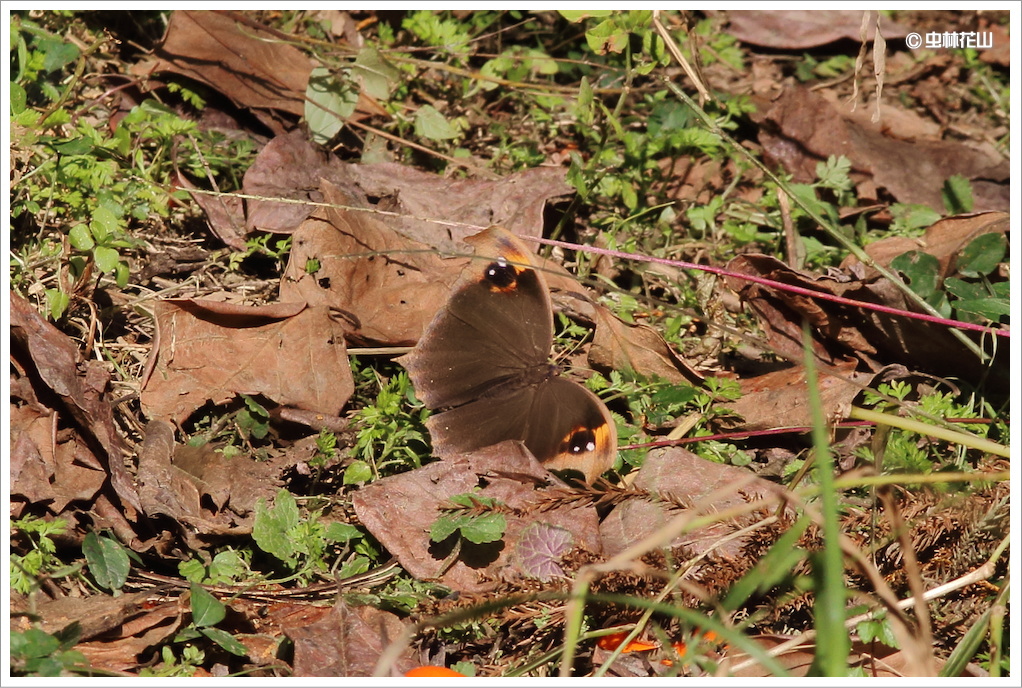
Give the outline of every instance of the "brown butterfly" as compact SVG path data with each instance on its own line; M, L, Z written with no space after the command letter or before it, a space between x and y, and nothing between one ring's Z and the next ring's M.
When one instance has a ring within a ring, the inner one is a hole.
M604 403L585 387L560 376L558 368L549 361L553 339L553 312L548 288L527 247L516 237L502 228L492 227L467 239L474 247L476 256L469 264L443 308L438 312L413 350L398 360L408 371L420 399L435 412L426 422L438 457L470 452L506 440L520 440L547 469L580 471L590 483L613 465L617 444L616 427Z

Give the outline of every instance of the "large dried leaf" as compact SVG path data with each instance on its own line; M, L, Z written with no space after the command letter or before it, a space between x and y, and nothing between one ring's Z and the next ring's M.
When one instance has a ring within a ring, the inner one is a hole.
M107 473L77 432L53 434L53 417L43 416L30 407L12 405L10 421L11 440L10 494L24 497L31 503L45 503L53 513L60 514L71 501L89 501L96 495L106 481Z
M681 447L657 448L648 454L633 483L634 488L649 491L657 500L630 499L617 506L601 524L600 532L608 556L613 556L663 527L682 514L707 515L762 499L766 500L760 511L773 512L782 502L782 490L776 485L755 476L747 469L707 461ZM671 544L686 546L694 557L711 549L719 556L738 556L750 535L720 543L724 537L761 518L762 513L727 520L679 535ZM687 508L675 508L680 504Z
M589 360L593 367L631 371L647 377L655 377L675 383L701 384L704 378L675 353L659 333L646 325L625 323L603 306L597 305L594 309L597 325L589 355Z
M344 342L344 329L325 306L306 307L304 303L277 304L261 307L248 307L203 300L178 299L158 302L155 308L158 341L153 352L152 371L145 381L142 393L143 410L151 418L171 418L181 424L198 408L209 402L220 405L240 394L263 395L280 404L332 415L338 415L354 390Z
M163 43L156 52L157 60L136 66L135 72L155 73L170 71L190 78L214 88L242 107L274 109L300 116L304 113L304 95L314 63L307 55L288 43L276 32L230 12L180 10L172 13Z
M869 10L827 10L814 8L807 10L729 10L727 32L746 43L782 50L800 50L824 45L845 39L858 42L864 13ZM909 31L886 17L880 16L881 35L886 39L903 38ZM876 21L871 16L866 33L866 40L872 41L876 32Z
M145 653L170 641L184 626L184 618L188 612L182 598L158 604L144 613L130 618L123 624L116 628L117 633L115 638L98 637L90 641L80 643L73 648L83 653L91 666L114 671L124 671L137 670L145 657Z
M245 173L243 189L246 195L289 199L319 203L324 201L320 185L323 178L348 190L359 205L367 205L364 197L358 196L348 171L351 167L309 140L303 130L297 129L289 133L278 136L266 145ZM246 222L249 228L278 233L290 233L295 231L307 217L319 209L315 205L300 203L287 203L256 198L247 202Z
M33 611L38 616L39 626L45 632L55 634L74 623L79 624L79 641L85 641L114 630L133 619L148 614L141 605L153 595L148 591L116 596L98 593L85 597L61 597L39 601ZM12 630L24 631L30 628L27 616L12 616ZM12 595L11 605L13 610L28 612L26 600L25 609L19 609L20 605Z
M922 139L907 141L889 136L882 126L852 116L846 107L835 105L819 94L799 86L790 86L774 102L762 103L753 117L760 126L760 140L768 157L784 166L800 183L816 180L816 164L830 156L844 155L852 162L854 176L870 178L876 186L885 188L898 202L928 205L939 213L944 208L941 191L946 180L955 175L962 175L971 182L976 210L1009 210L1009 163L989 144L972 145L953 141Z
M811 427L812 421L805 368L798 366L746 379L741 381L742 397L735 401L722 405L743 417L740 428L746 430L757 430L778 428ZM818 391L824 416L830 419L847 419L853 400L873 376L868 373L856 373L853 366L846 366L839 374L831 374L822 370L818 371Z
M352 503L361 522L401 563L408 572L420 579L438 578L445 585L463 592L482 592L491 590L503 579L521 578L533 570L535 543L531 536L519 552L521 534L539 523L571 533L572 545L597 553L601 550L595 509L589 507L573 508L566 505L540 509L544 498L552 496L559 487L538 487L553 479L520 442L508 441L460 458L436 462L419 469L376 481L355 493ZM443 513L441 509L453 495L476 492L480 495L497 500L514 511L504 513L507 526L503 539L482 546L463 542L456 561L445 571L446 561L453 551L451 542L435 543L430 540L430 527Z
M279 473L284 469L280 461L257 461L248 456L241 455L229 458L209 444L201 447L179 446L175 444L173 427L165 421L154 420L146 425L145 439L139 453L138 480L143 508L151 518L162 514L185 526L181 531L192 550L204 547L194 536L234 534L238 535L251 533L256 502L261 498L270 499L279 488Z
M110 375L98 361L85 362L83 371L78 371L78 349L73 342L39 315L26 300L11 292L10 304L12 356L19 361L23 369L38 377L38 382L60 397L66 411L78 425L81 432L95 443L106 454L102 458L115 492L125 504L140 510L139 500L123 462L125 451L124 443L115 427L112 410L105 397Z
M726 281L757 314L771 348L790 360L802 360L801 323L805 318L811 326L814 353L826 365L840 367L842 362L856 358L866 362L874 371L891 362L943 376L957 376L975 379L984 374L985 367L951 332L949 327L920 320L832 302L753 283L736 277L727 277ZM853 275L832 274L825 278L794 270L772 257L756 254L745 254L727 263L730 270L867 303L874 303L916 313L919 307L908 303L906 296L886 278L877 277L858 279ZM994 359L994 370L1007 371L1007 352L998 351ZM1001 380L995 375L989 379L993 385L1006 384L1007 375Z
M446 299L451 285L467 262L465 258L443 258L428 246L408 239L368 212L330 207L324 214L325 219L314 217L306 220L295 234L288 265L281 280L280 299L287 301L299 299L310 304L327 304L348 314L353 323L349 337L357 341L396 345L412 345ZM359 202L352 192L323 179L322 188L324 199L327 203L348 206ZM307 268L313 261L319 267L313 272Z
M380 656L394 642L402 638L405 626L396 615L368 606L353 607L339 599L328 616L312 625L285 627L284 631L294 644L293 675L297 677L362 677L373 676ZM405 648L389 669L388 676L401 676L416 665L410 648Z
M366 195L380 198L380 208L400 215L391 226L408 236L446 252L463 250L462 239L492 225L500 225L517 235L541 236L543 232L543 209L550 199L571 194L575 191L565 180L565 169L553 167L530 168L497 180L453 180L395 163L380 163L369 165L352 165L349 172Z

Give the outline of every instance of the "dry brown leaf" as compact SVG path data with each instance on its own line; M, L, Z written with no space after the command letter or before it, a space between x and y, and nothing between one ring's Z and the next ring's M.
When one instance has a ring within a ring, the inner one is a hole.
M244 194L269 198L285 198L300 201L324 202L323 193L320 188L321 180L325 179L345 189L358 205L367 206L365 198L359 194L348 170L352 167L310 141L303 130L297 129L287 134L277 136L265 146L245 173L243 186ZM306 218L318 210L317 206L301 203L287 203L256 198L248 200L246 218L248 228L284 234L294 232Z
M111 376L99 361L88 361L83 364L84 371L78 371L78 349L71 340L38 314L25 299L11 291L10 296L11 340L12 356L30 376L39 376L32 384L41 384L59 396L67 412L78 425L80 431L93 439L104 452L103 465L110 475L112 487L123 503L135 509L140 510L138 496L122 461L126 450L114 423L112 410L105 397Z
M154 596L149 591L113 596L97 593L84 597L62 597L38 601L34 613L39 619L39 627L47 633L55 634L73 623L79 623L79 641L86 641L105 633L116 630L130 619L148 614L142 605L147 600ZM18 630L28 630L27 617L18 617ZM16 605L12 597L12 612ZM15 621L15 617L12 617L12 631Z
M860 41L860 29L864 11L852 10L828 10L815 8L808 10L728 10L727 15L729 21L726 31L743 42L779 50L803 49L820 46L842 40ZM906 37L908 30L883 15L880 19L882 37L889 39ZM870 21L867 33L867 40L872 41L876 30L876 21Z
M741 380L742 398L721 406L739 414L745 420L738 425L742 430L759 430L776 428L811 427L812 421L805 368L797 366ZM847 418L853 400L873 376L869 373L856 373L853 366L846 365L841 373L836 375L822 370L817 371L819 393L823 412L826 418L836 420Z
M784 166L798 182L810 182L816 179L815 165L831 156L845 155L852 163L852 179L858 181L865 176L888 191L898 202L928 205L938 212L943 210L942 188L946 180L953 175L961 175L971 181L976 210L1009 210L1009 163L989 144L969 144L943 140L918 139L914 141L899 140L887 135L882 126L850 117L847 107L834 105L821 95L800 86L789 86L774 102L762 102L753 118L760 125L760 141L768 158Z
M349 172L366 195L381 199L378 208L402 215L389 225L406 236L448 253L464 250L462 239L492 225L499 225L518 235L542 236L543 230L543 209L550 199L573 194L574 190L565 180L565 169L557 167L530 168L497 180L453 180L395 163L379 163L370 165L350 165Z
M304 113L304 96L314 62L300 50L284 41L278 33L249 20L242 22L231 12L180 10L172 13L166 34L154 60L138 64L132 71L139 75L171 71L207 85L220 92L242 107L280 110L299 117Z
M597 325L589 355L590 364L597 368L632 371L647 377L656 377L674 383L702 384L704 378L675 353L659 333L646 325L625 323L603 306L597 305L594 310Z
M12 440L10 474L11 479L10 494L24 497L31 503L45 503L53 513L59 514L73 501L91 502L106 481L107 473L79 435L72 430L54 436L54 418L40 415L32 407L11 405L10 430Z
M813 346L815 356L828 366L838 366L848 361L853 355L872 356L878 350L855 326L857 319L853 316L856 309L804 295L769 287L731 276L725 280L728 287L737 292L756 312L765 328L768 343L771 349L789 360L798 361L802 356L802 323L805 319L814 330ZM831 293L839 289L846 297L850 285L794 270L775 258L760 254L744 254L731 260L726 267L730 271L766 278L786 284Z
M306 220L295 234L288 265L281 280L280 298L285 301L300 299L311 304L327 304L349 314L353 323L349 337L356 341L395 345L412 345L446 299L451 285L467 262L465 258L442 258L428 246L408 239L368 212L328 208L323 219L316 217ZM357 201L349 191L324 180L322 187L325 202L350 206ZM309 261L317 261L320 269L311 273L306 270Z
M990 370L953 335L947 326L859 307L848 306L749 282L737 277L726 277L727 285L741 296L757 314L771 348L789 360L802 360L801 323L804 318L810 322L814 352L824 364L840 368L843 362L857 358L865 362L876 372L886 364L899 363L910 368L942 376L972 378L989 375L989 384L1007 386L1008 347L998 347ZM728 268L737 272L769 279L866 303L874 303L911 312L918 312L918 307L908 303L905 294L884 277L860 278L835 272L825 278L794 270L770 256L747 254L729 261Z
M83 653L91 666L112 671L128 671L139 668L142 654L167 642L181 629L187 611L181 598L173 601L163 603L138 615L128 616L123 624L116 628L118 635L113 639L96 639L78 644L73 648Z
M144 442L140 450L137 480L140 486L140 497L146 514L151 518L162 514L183 525L181 533L193 550L204 549L201 537L215 535L242 535L251 532L255 505L260 498L271 499L280 486L279 475L284 466L281 461L255 461L251 457L240 455L229 459L209 444L201 447L179 446L175 444L173 426L162 420L154 420L147 423Z
M669 502L655 502L639 499L629 499L618 505L601 524L600 530L607 556L614 556L663 527L673 519L684 513L711 514L762 498L767 499L762 508L771 512L781 504L782 490L776 485L755 476L747 469L710 462L680 447L656 448L649 452L633 483L633 487L671 498L686 505L686 509L672 508ZM723 556L738 556L749 535L720 544L721 538L761 518L755 514L711 525L681 535L674 540L673 545L685 545L694 557L710 549Z
M408 572L420 579L436 578L453 589L466 592L483 592L496 588L501 578L512 579L523 576L516 562L516 547L523 529L539 522L570 531L574 544L599 554L601 549L595 508L562 506L538 512L537 505L552 488L537 487L552 477L518 441L508 441L460 458L436 462L415 470L376 481L353 494L353 506L361 522L399 561ZM465 541L455 563L444 571L445 561L453 552L449 542L433 543L430 538L430 527L442 515L441 508L451 496L478 491L481 496L493 498L514 510L526 510L523 514L503 512L508 523L503 539L495 543L476 545Z
M312 625L285 627L284 631L294 644L293 676L302 677L319 676L326 677L373 677L377 662L384 651L404 634L404 625L395 614L366 606L352 606L339 599L328 616ZM405 648L390 668L389 676L401 676L416 665L410 648Z
M158 302L154 308L159 342L152 352L152 371L143 384L142 407L149 418L171 418L181 424L198 408L209 402L220 404L230 401L238 394L263 395L280 404L337 416L355 390L344 342L344 329L325 306L306 307L304 303L276 304L260 307L246 307L205 300L177 299Z

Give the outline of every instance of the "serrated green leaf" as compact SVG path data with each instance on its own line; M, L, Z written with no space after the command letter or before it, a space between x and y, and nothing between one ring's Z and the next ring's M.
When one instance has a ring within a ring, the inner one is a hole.
M197 583L203 582L206 575L206 568L198 558L194 558L186 561L179 562L178 567L178 573L190 582Z
M334 542L345 543L351 540L362 536L362 532L356 527L347 523L333 522L326 529L325 537Z
M120 260L119 254L115 249L105 246L96 246L93 250L93 256L97 266L102 272L106 273L113 272L117 267Z
M68 240L72 247L81 251L90 251L95 245L90 228L85 224L79 224L72 227L68 233Z
M99 586L112 591L121 589L126 582L130 568L130 561L122 546L118 542L106 537L99 536L94 532L89 532L83 540L82 550L94 579Z
M967 277L976 277L988 275L993 272L1004 258L1007 248L1007 240L1002 233L986 233L975 238L963 249L958 258L957 263L958 272Z
M226 617L226 607L210 593L198 584L190 584L192 620L195 627L200 628L214 626Z
M241 556L233 551L225 551L217 554L209 566L207 582L211 584L229 583L240 579L248 573L248 568Z
M315 142L324 144L335 136L354 111L358 101L358 91L351 83L350 70L344 68L336 78L327 68L317 66L310 74L307 90L304 115Z
M471 518L459 528L463 537L476 544L481 544L498 541L502 538L506 530L507 525L505 517L501 514L483 514Z
M370 559L364 556L358 555L347 562L337 571L337 578L343 578L364 573L369 570L370 564Z
M445 119L443 115L432 106L427 104L420 107L416 113L414 126L416 134L427 139L436 141L456 138L459 134L458 130Z
M461 524L461 520L454 516L447 515L439 517L431 526L430 531L431 542L442 542L459 529Z
M223 630L215 628L201 628L200 632L225 650L240 657L244 657L248 656L248 651L246 647L232 635Z

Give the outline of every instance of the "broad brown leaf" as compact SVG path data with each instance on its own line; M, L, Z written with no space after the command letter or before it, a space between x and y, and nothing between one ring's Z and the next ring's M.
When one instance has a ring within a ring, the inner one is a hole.
M155 307L158 340L152 353L151 370L142 391L142 408L150 418L171 418L181 424L197 409L209 401L215 404L227 403L238 394L263 395L278 403L332 415L338 415L354 390L344 342L344 329L325 306L306 307L304 303L276 304L260 307L239 306L206 300L177 299L158 302Z
M726 31L743 42L781 50L800 50L824 45L845 39L860 42L860 29L865 11L851 10L831 10L814 8L809 10L728 10L727 15L729 21ZM886 17L881 16L880 21L882 35L888 40L906 37L908 30ZM872 41L876 32L875 13L867 26L866 39Z
M294 644L293 675L305 677L315 676L330 677L362 677L373 676L380 656L393 642L403 637L404 623L394 614L367 606L352 606L339 599L328 616L312 625L285 627L284 631ZM401 676L416 665L410 648L405 648L385 676Z
M776 485L755 476L747 469L710 462L680 447L657 448L649 452L633 483L634 488L669 497L666 501L656 502L639 499L629 499L618 505L601 524L600 532L608 556L613 556L665 526L673 519L685 513L711 514L759 499L766 499L760 510L775 510L781 502L781 489ZM738 556L749 535L720 544L721 538L759 519L757 515L747 515L738 519L731 519L679 535L672 544L687 546L694 557L710 549L723 556ZM674 508L670 500L679 501L688 508L682 509Z
M554 479L519 442L508 441L460 458L435 462L420 469L378 480L356 492L353 498L354 508L362 523L401 563L408 572L420 579L440 578L444 585L463 592L481 592L492 590L500 580L520 578L523 574L517 548L521 532L538 522L571 532L573 544L599 554L601 549L595 508L562 506L538 512L539 503L554 487L536 487ZM481 485L480 495L498 500L506 506L525 513L504 513L508 524L503 539L494 543L479 545L464 543L456 561L445 571L445 561L452 551L445 543L433 543L430 539L430 527L442 514L441 508L454 495L475 491Z
M768 157L784 166L800 183L816 180L816 165L830 156L844 155L851 161L854 180L868 178L878 187L885 188L898 202L928 205L939 213L944 207L941 191L946 179L960 174L971 181L976 210L1009 210L1009 162L989 144L976 145L935 139L900 140L887 135L880 125L854 118L844 109L814 92L799 86L790 86L773 102L763 102L752 117L760 126L760 140Z
M138 496L123 463L125 444L116 430L111 407L105 398L110 376L101 363L94 361L85 362L80 372L78 364L78 349L71 340L40 316L25 299L11 292L10 304L12 356L19 361L22 369L38 377L38 383L59 396L67 413L74 419L83 435L91 439L105 454L102 458L104 468L109 472L113 489L124 504L140 510Z
M808 427L812 425L805 368L801 365L741 380L742 397L736 401L721 405L744 417L739 427L745 430L759 430L777 428ZM848 417L852 402L873 376L869 373L856 373L853 366L845 365L841 374L832 374L818 369L818 383L823 413L826 418L840 420Z

